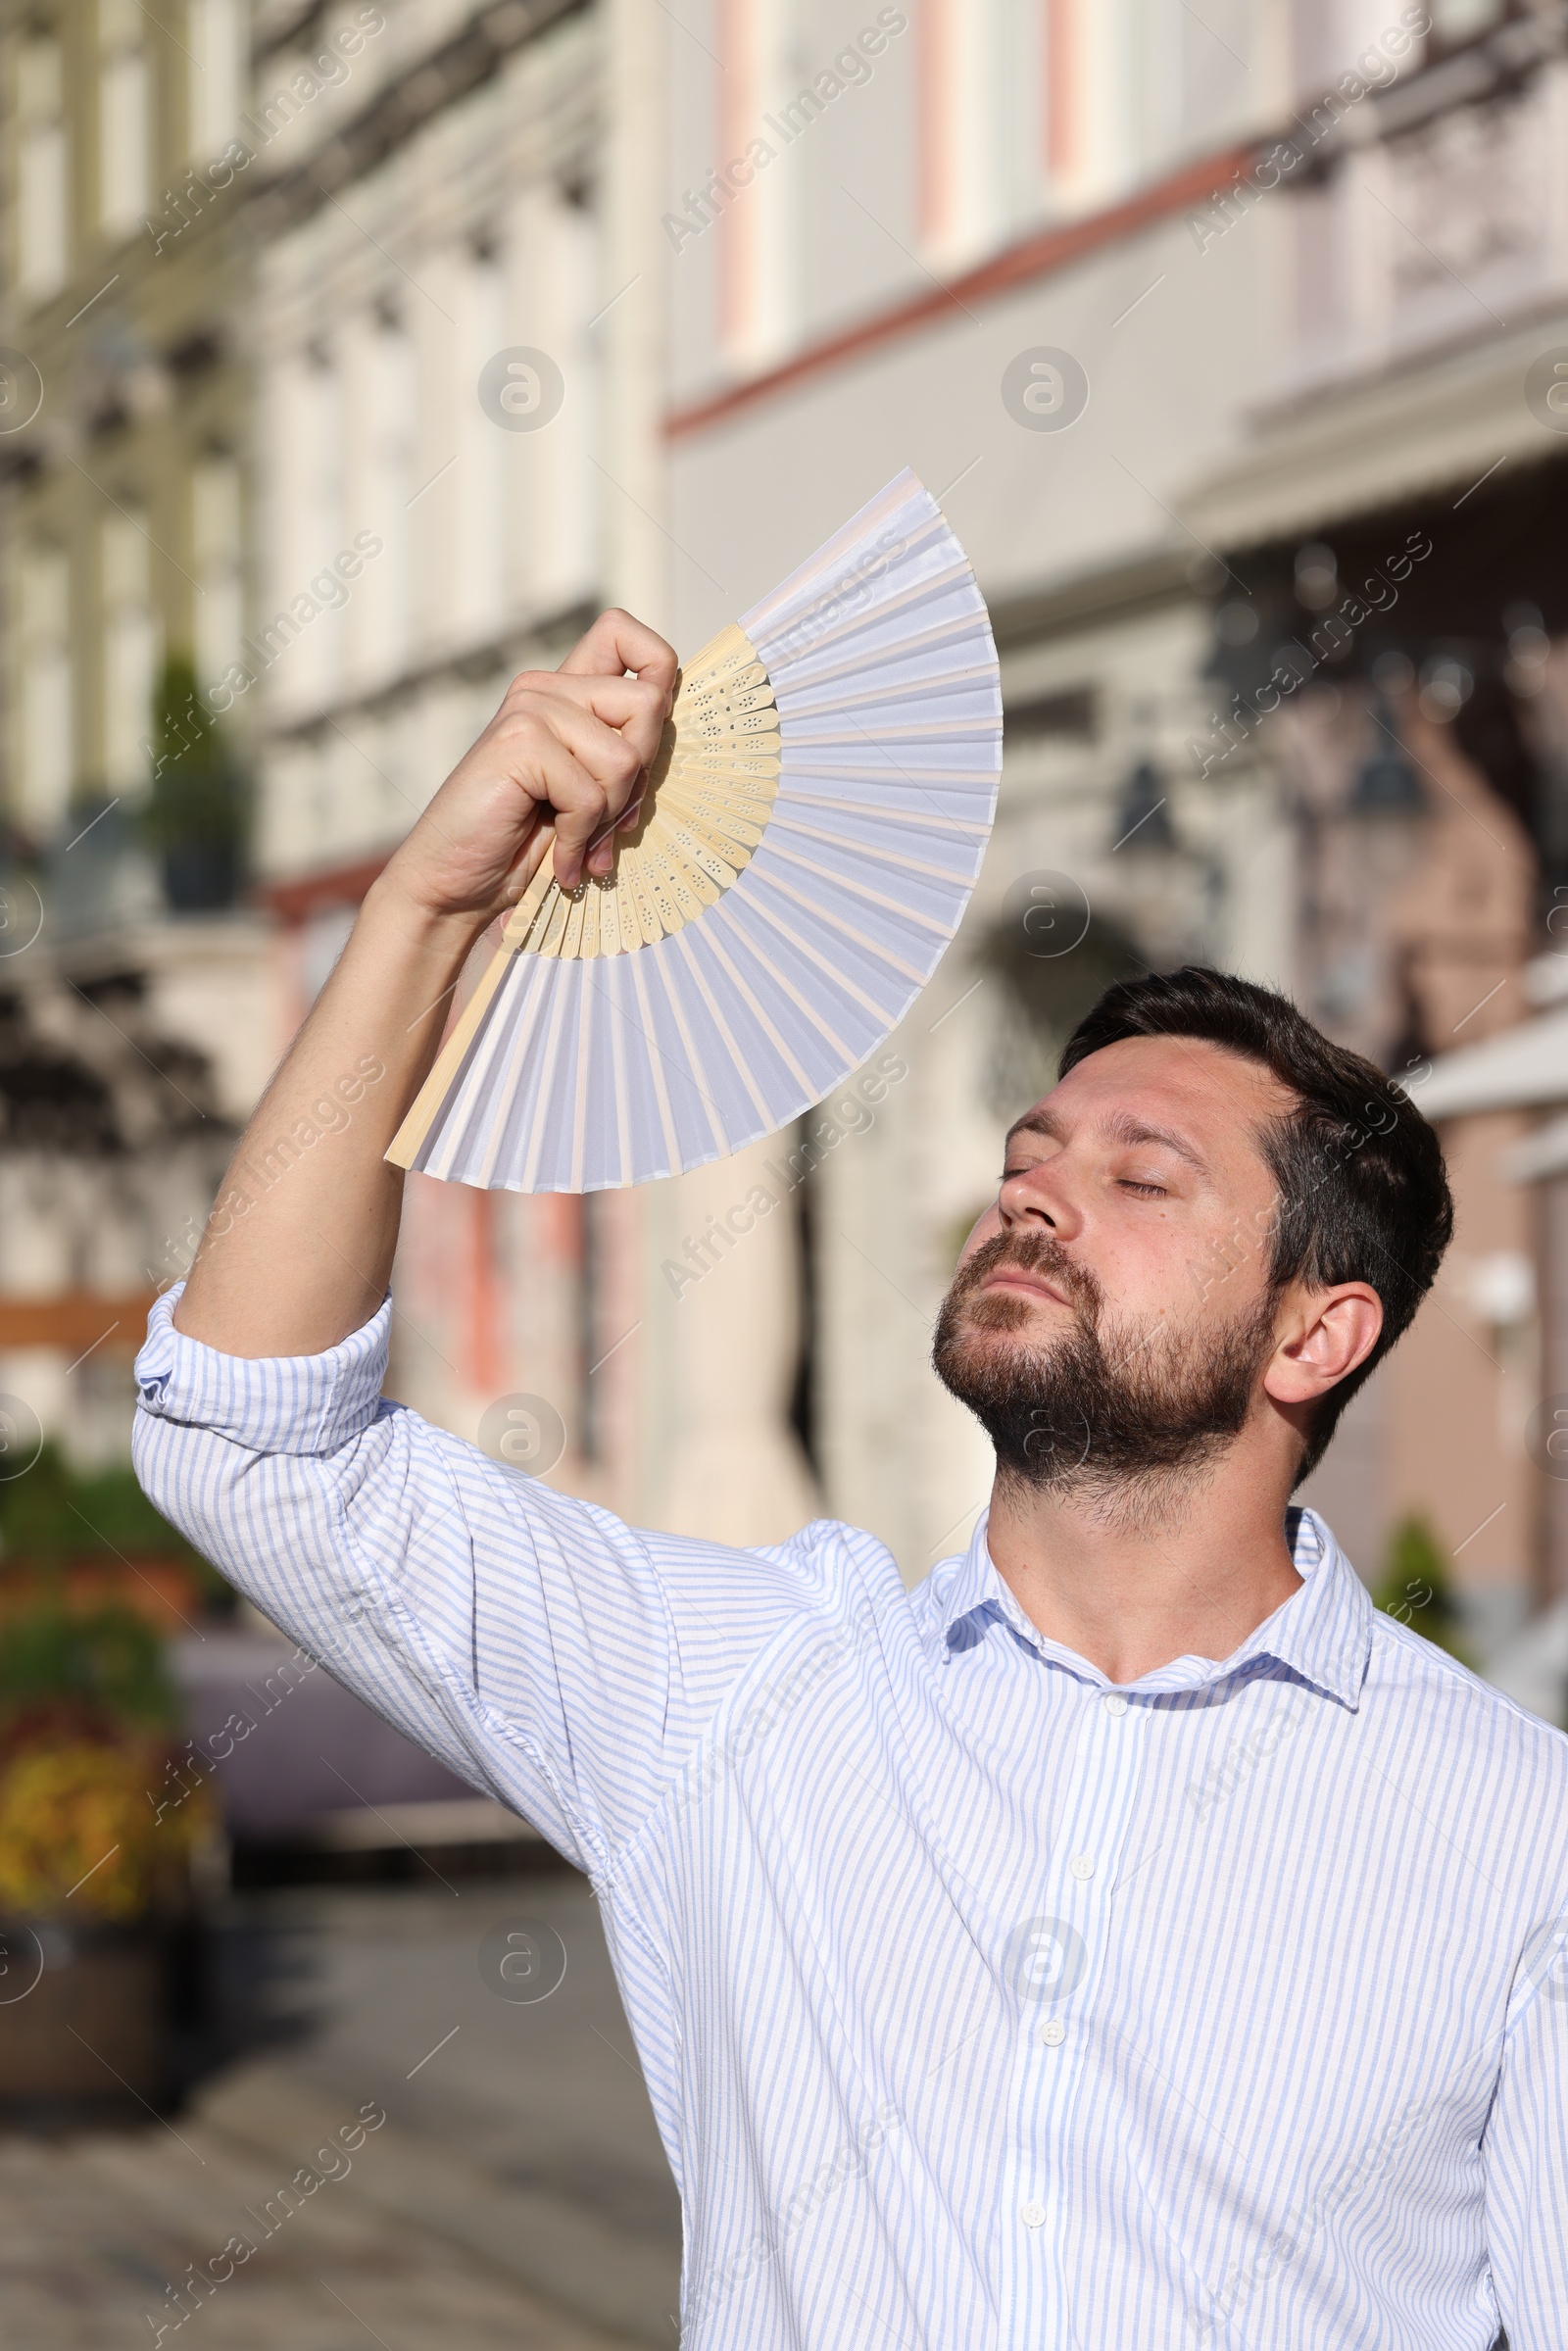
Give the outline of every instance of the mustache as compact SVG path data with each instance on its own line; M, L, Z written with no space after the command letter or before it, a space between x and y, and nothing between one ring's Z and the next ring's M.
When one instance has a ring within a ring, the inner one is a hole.
M1097 1324L1104 1300L1101 1285L1090 1270L1074 1260L1053 1233L1002 1234L983 1245L958 1270L950 1289L949 1306L957 1306L975 1295L994 1274L1004 1268L1046 1279L1060 1290L1086 1322Z

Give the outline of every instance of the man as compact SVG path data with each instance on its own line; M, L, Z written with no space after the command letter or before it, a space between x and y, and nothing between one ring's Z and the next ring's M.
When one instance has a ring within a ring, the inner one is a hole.
M370 892L343 957L258 1111L186 1289L159 1304L141 1362L137 1463L150 1494L271 1617L410 1736L530 1819L592 1879L686 2218L682 2340L700 2351L904 2346L1486 2351L1504 2327L1513 2351L1562 2351L1568 2322L1568 1744L1372 1606L1325 1526L1287 1502L1353 1388L1409 1322L1445 1249L1452 1217L1437 1141L1405 1098L1268 992L1201 970L1112 990L1077 1031L1055 1089L1013 1127L996 1200L971 1235L937 1333L937 1368L996 1441L994 1502L968 1548L910 1592L870 1536L828 1522L751 1553L632 1531L380 1401L402 1177L380 1155L435 1052L443 1003L476 937L549 854L564 884L606 870L669 706L674 655L625 614L608 614L555 676L523 675ZM368 1065L349 1122L262 1187L244 1169Z

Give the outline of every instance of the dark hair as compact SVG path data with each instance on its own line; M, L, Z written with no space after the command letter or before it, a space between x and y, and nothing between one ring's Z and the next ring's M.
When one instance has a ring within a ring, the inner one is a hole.
M1368 1358L1318 1402L1297 1483L1320 1461L1346 1404L1411 1322L1433 1281L1453 1230L1453 1208L1438 1136L1410 1100L1368 1059L1330 1041L1283 995L1212 968L1190 966L1113 984L1077 1025L1060 1056L1060 1077L1100 1049L1132 1037L1166 1036L1205 1040L1265 1067L1298 1098L1295 1110L1264 1128L1260 1146L1277 1187L1269 1275L1274 1292L1298 1278L1313 1288L1359 1279L1377 1291L1385 1312L1381 1336Z

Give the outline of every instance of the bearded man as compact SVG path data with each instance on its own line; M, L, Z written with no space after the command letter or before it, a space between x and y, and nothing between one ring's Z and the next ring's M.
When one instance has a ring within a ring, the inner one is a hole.
M1568 1743L1372 1605L1324 1523L1289 1502L1355 1389L1409 1324L1448 1242L1452 1214L1437 1139L1405 1097L1269 991L1197 968L1113 989L1074 1033L1055 1088L1012 1127L995 1200L969 1239L936 1335L936 1368L995 1441L996 1491L969 1545L910 1592L875 1539L831 1522L753 1552L631 1530L381 1400L402 1178L381 1156L434 1054L441 1003L481 931L551 853L564 886L604 871L667 712L676 661L662 639L612 612L553 676L523 675L370 891L344 955L259 1109L187 1287L159 1302L139 1368L138 1468L151 1496L266 1612L392 1723L538 1828L592 1880L685 2217L682 2340L696 2351L883 2351L883 2347L1393 2351L1562 2351L1568 2304ZM339 1132L254 1198L242 1169L368 1057L385 1071Z

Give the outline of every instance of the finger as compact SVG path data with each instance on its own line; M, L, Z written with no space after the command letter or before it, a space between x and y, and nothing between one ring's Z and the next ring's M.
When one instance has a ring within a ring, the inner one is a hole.
M591 875L604 878L614 870L614 842L618 834L634 830L641 820L648 788L648 778L645 770L638 778L631 798L619 814L611 816L599 829L590 843L584 859L584 870Z
M543 862L553 850L555 837L553 818L548 808L539 810L539 819L509 870L502 887L503 905L511 906L521 898Z
M525 745L524 758L538 740L537 730L546 730L566 747L580 766L605 792L604 819L609 822L619 814L637 789L645 764L628 732L610 726L592 712L558 695L545 704L528 707L517 714Z
M678 663L674 649L653 630L620 609L612 608L602 613L562 664L562 674L601 673L618 676L628 668L668 695L673 692Z
M553 821L556 877L564 890L574 890L579 883L585 847L608 814L607 785L578 760L569 745L550 727L537 723L530 725L520 746L518 785L537 801L549 802L539 812ZM620 739L611 730L605 730L618 747Z
M567 701L624 733L635 749L641 765L651 764L658 753L670 698L658 686L638 677L594 675L569 676L558 673L522 673L509 689L506 708L522 709L539 705L549 709Z

